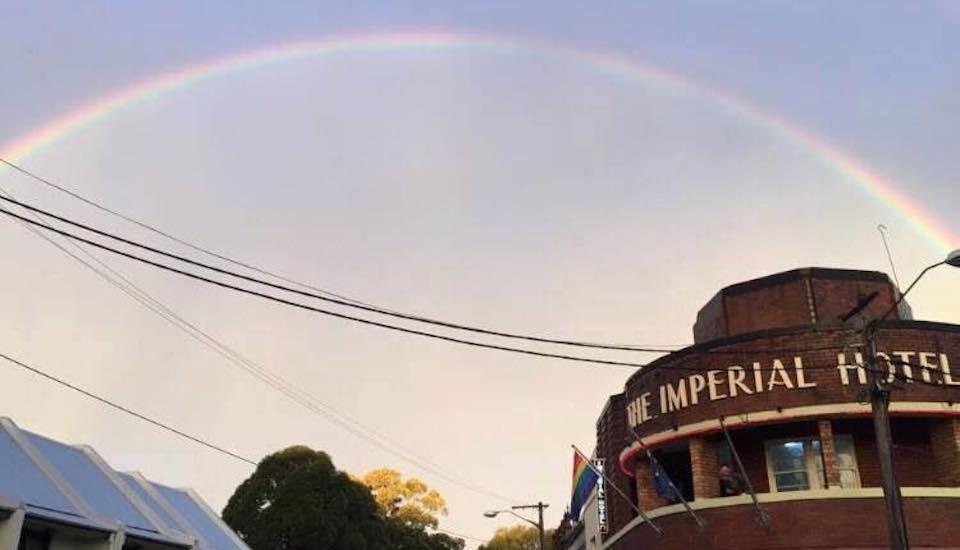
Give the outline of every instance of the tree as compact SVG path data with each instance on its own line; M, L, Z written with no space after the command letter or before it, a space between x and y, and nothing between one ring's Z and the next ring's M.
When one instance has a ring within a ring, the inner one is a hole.
M435 528L439 525L438 515L447 515L446 502L439 492L428 487L423 481L412 477L404 480L399 472L386 468L380 468L367 473L360 481L369 488L382 512L389 518L418 529Z
M410 525L395 518L387 519L390 532L390 539L397 550L462 550L465 546L465 541L461 539L452 537L442 533L429 533L422 528Z
M487 543L479 547L479 550L539 550L539 532L537 528L530 526L519 525L515 526L497 529L493 538ZM553 550L553 543L552 530L547 530L545 534L545 545L544 550Z
M398 547L391 542L391 530L380 513L376 502L367 488L336 469L327 454L301 446L293 446L262 459L254 473L239 486L229 500L223 512L223 518L253 550L393 550Z

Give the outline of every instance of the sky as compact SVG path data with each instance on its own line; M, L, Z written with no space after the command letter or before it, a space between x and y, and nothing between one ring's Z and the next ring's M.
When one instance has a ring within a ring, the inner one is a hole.
M953 2L413 2L9 2L0 35L5 71L0 92L0 152L61 117L122 89L182 68L294 42L324 41L342 44L337 50L228 72L130 103L12 160L64 186L192 242L334 292L385 307L499 330L591 341L660 345L688 345L697 310L724 285L802 266L890 270L876 225L885 224L901 282L945 256L960 233L956 212L956 160L960 147L960 4ZM10 221L0 221L3 256L0 351L255 460L292 443L326 450L340 468L357 474L385 465L422 478L447 496L450 512L441 527L483 539L511 521L485 519L481 512L513 502L548 502L548 525L556 525L570 496L571 443L592 450L595 422L609 395L619 392L632 370L469 348L332 319L202 285L100 253L94 254L189 321L338 413L405 449L427 472L294 403L189 337L41 239ZM62 440L93 445L114 467L174 485L195 487L218 511L251 467L97 405L20 370L0 368L0 412L24 427ZM46 208L171 249L189 251L5 169L0 170L1 188ZM926 276L910 298L916 317L960 324L960 273L942 267ZM837 151L885 180L938 225L941 239L837 165ZM597 352L591 356L643 363L653 355Z

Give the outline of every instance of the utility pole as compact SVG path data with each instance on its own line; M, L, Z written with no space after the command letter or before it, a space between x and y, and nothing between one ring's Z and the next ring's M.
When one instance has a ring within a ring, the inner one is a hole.
M544 514L544 509L550 506L541 501L536 504L528 505L520 505L511 507L512 510L537 509L538 513L538 521L536 525L538 527L539 535L539 546L540 550L544 550L545 546Z
M909 550L909 544L901 491L894 469L892 436L889 417L890 387L888 380L889 373L881 371L876 342L878 325L897 309L906 296L929 271L943 265L960 268L960 248L949 253L944 260L926 267L898 297L894 292L895 299L893 303L882 315L871 321L867 320L865 311L871 300L877 297L878 291L861 299L856 307L840 319L845 323L856 315L861 314L862 325L861 329L866 353L865 362L868 373L870 400L875 432L875 438L880 468L882 487L885 501L890 548L897 550Z
M867 365L871 406L882 485L886 509L888 532L890 547L896 550L909 550L909 544L902 497L893 462L893 446L889 414L890 392L887 373L882 371L877 355L876 336L876 322L867 322L863 329L866 356L865 361Z
M544 550L545 546L545 540L544 519L543 510L549 506L541 501L536 504L511 506L510 510L493 510L484 512L483 515L489 518L494 518L501 513L507 513L516 517L532 525L538 529L539 539L539 546L540 550ZM538 521L536 522L516 513L515 510L524 510L526 509L537 509L538 513Z

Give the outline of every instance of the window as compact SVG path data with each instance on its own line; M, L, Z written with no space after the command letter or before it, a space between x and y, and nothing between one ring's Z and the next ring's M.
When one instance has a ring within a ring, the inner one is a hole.
M770 488L777 492L807 490L814 488L822 488L824 484L820 476L822 472L822 460L819 440L812 438L804 439L771 441L766 443L768 474L770 478Z
M18 550L48 550L50 542L50 537L48 533L35 531L24 528L21 534Z
M836 454L838 468L840 472L841 486L844 488L859 488L861 485L852 435L834 435Z
M827 487L820 438L799 438L797 439L769 441L765 443L768 473L771 489L776 492L822 489ZM838 468L840 472L841 486L845 488L854 488L860 486L859 476L852 437L848 435L838 435L834 437Z

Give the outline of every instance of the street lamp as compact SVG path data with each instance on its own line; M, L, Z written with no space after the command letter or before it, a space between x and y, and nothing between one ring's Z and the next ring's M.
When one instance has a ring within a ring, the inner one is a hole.
M482 514L488 518L494 518L501 513L508 513L532 525L538 529L539 539L539 546L540 550L544 550L545 540L545 536L543 516L543 510L549 506L549 505L539 501L537 504L512 506L511 509L495 510L486 511ZM534 509L535 507L538 511L538 521L536 522L518 514L513 510L530 509Z
M885 319L897 308L907 295L927 272L942 265L960 268L960 249L950 252L944 260L925 268L882 316L866 324L863 333L867 347L867 359L871 374L870 399L880 466L883 492L887 510L888 529L891 547L898 550L909 550L906 522L903 511L900 487L893 468L892 441L889 415L890 389L879 373L876 343L876 326Z

